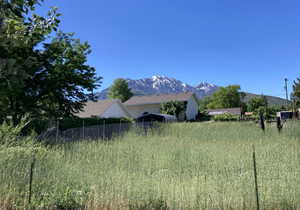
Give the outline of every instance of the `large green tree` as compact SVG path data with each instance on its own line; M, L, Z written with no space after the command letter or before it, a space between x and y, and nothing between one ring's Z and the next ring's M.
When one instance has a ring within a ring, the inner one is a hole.
M82 109L84 104L88 100L95 100L93 90L100 85L101 78L96 76L95 69L87 64L87 56L91 52L89 44L80 42L80 40L74 38L72 33L64 33L59 30L60 16L56 8L52 8L45 18L34 13L36 4L37 5L43 2L40 0L0 0L0 117L2 120L8 116L12 116L14 123L18 123L23 116L28 113L33 117L39 117L44 116L54 118L67 116L71 116Z
M262 95L261 97L255 97L251 98L249 102L248 103L248 111L253 112L259 108L261 107L266 108L268 107L268 102L266 97Z
M231 86L224 87L220 87L218 91L217 91L210 97L210 101L207 105L207 108L211 109L222 108L229 108L240 107L243 105L242 100L244 97L246 95L242 92L240 92L240 86L238 85L229 85Z
M128 83L125 79L119 78L114 81L112 86L110 88L108 93L108 97L114 99L119 99L123 102L127 101L129 99L133 96L133 92L132 94L130 87L129 89Z
M181 113L186 110L186 106L185 106L184 102L176 101L169 101L171 102L167 102L162 104L160 109L161 113L165 114L172 115L176 116L178 118L180 114Z

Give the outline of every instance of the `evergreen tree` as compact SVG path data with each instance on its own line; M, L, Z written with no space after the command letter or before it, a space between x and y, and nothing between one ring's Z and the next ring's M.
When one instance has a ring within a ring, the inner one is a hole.
M108 97L114 99L119 99L123 102L127 101L129 99L133 96L133 94L128 86L128 82L125 79L119 78L115 80L113 84L110 88L109 90Z
M300 106L300 78L297 78L295 82L294 80L293 90L292 97L295 104L295 106L299 108Z

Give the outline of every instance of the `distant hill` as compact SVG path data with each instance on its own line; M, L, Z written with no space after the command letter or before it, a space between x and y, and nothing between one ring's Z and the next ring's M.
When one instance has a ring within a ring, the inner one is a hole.
M286 100L282 98L273 96L266 96L266 97L268 101L269 105L277 105L281 106L286 104ZM252 98L256 97L260 97L261 95L249 93L246 93L246 96L244 100L246 102L250 101Z
M150 78L139 79L137 80L127 79L128 84L135 96L136 95L145 95L162 94L166 94L186 92L194 92L200 100L204 97L212 95L214 92L218 90L219 86L205 82L200 82L198 85L194 86L185 83L179 80L173 78L162 76L154 76ZM267 96L268 101L270 105L285 105L285 100L279 97ZM99 99L106 99L108 92L109 88L108 88L97 94ZM245 101L249 101L251 98L261 96L254 94L250 93L246 93Z

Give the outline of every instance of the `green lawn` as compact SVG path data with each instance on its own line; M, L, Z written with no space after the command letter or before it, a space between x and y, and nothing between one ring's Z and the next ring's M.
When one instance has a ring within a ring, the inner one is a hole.
M258 126L253 123L226 123L182 123L165 125L156 132L149 132L147 136L138 135L133 131L120 138L107 142L89 142L71 143L61 146L46 148L41 146L34 149L36 155L36 161L33 179L33 189L32 206L37 209L63 209L67 207L93 209L256 209L252 154L252 145L255 145L257 161L259 196L262 209L300 209L300 122L288 122L280 135L274 126L268 125L265 134L260 130ZM28 204L28 196L29 168L32 158L33 150L32 146L23 147L0 147L0 208L24 209Z

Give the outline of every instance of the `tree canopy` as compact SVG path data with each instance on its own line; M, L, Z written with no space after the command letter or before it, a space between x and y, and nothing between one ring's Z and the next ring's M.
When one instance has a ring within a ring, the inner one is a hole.
M59 30L60 16L55 7L51 9L45 18L34 13L36 4L37 5L43 2L39 0L2 0L0 3L0 114L0 119L4 119L8 116L12 116L14 123L18 123L23 116L28 113L34 117L40 117L44 116L52 118L71 116L82 109L84 104L88 100L96 100L93 90L101 85L101 77L97 77L95 69L87 64L87 57L91 52L90 45L86 42L82 43L79 39L75 39L73 33L65 33Z
M178 118L180 113L184 111L185 111L186 108L184 102L176 101L172 101L164 103L161 106L161 113L166 114L173 115L177 117Z
M261 107L266 108L268 107L268 102L266 97L262 95L261 97L257 97L251 98L249 102L248 103L248 111L253 112L259 108Z
M119 78L115 80L109 90L108 97L114 99L119 99L123 102L127 101L129 99L133 96L133 92L132 94L130 87L129 89L128 83L125 79Z
M294 82L293 86L293 90L292 97L295 104L299 109L300 105L300 78L297 78Z
M244 98L245 94L242 92L240 92L240 86L238 85L229 85L231 86L224 87L220 87L218 91L217 91L210 97L206 100L210 100L208 101L206 101L207 107L207 108L211 109L224 108L228 108L241 107L242 105L242 99Z

